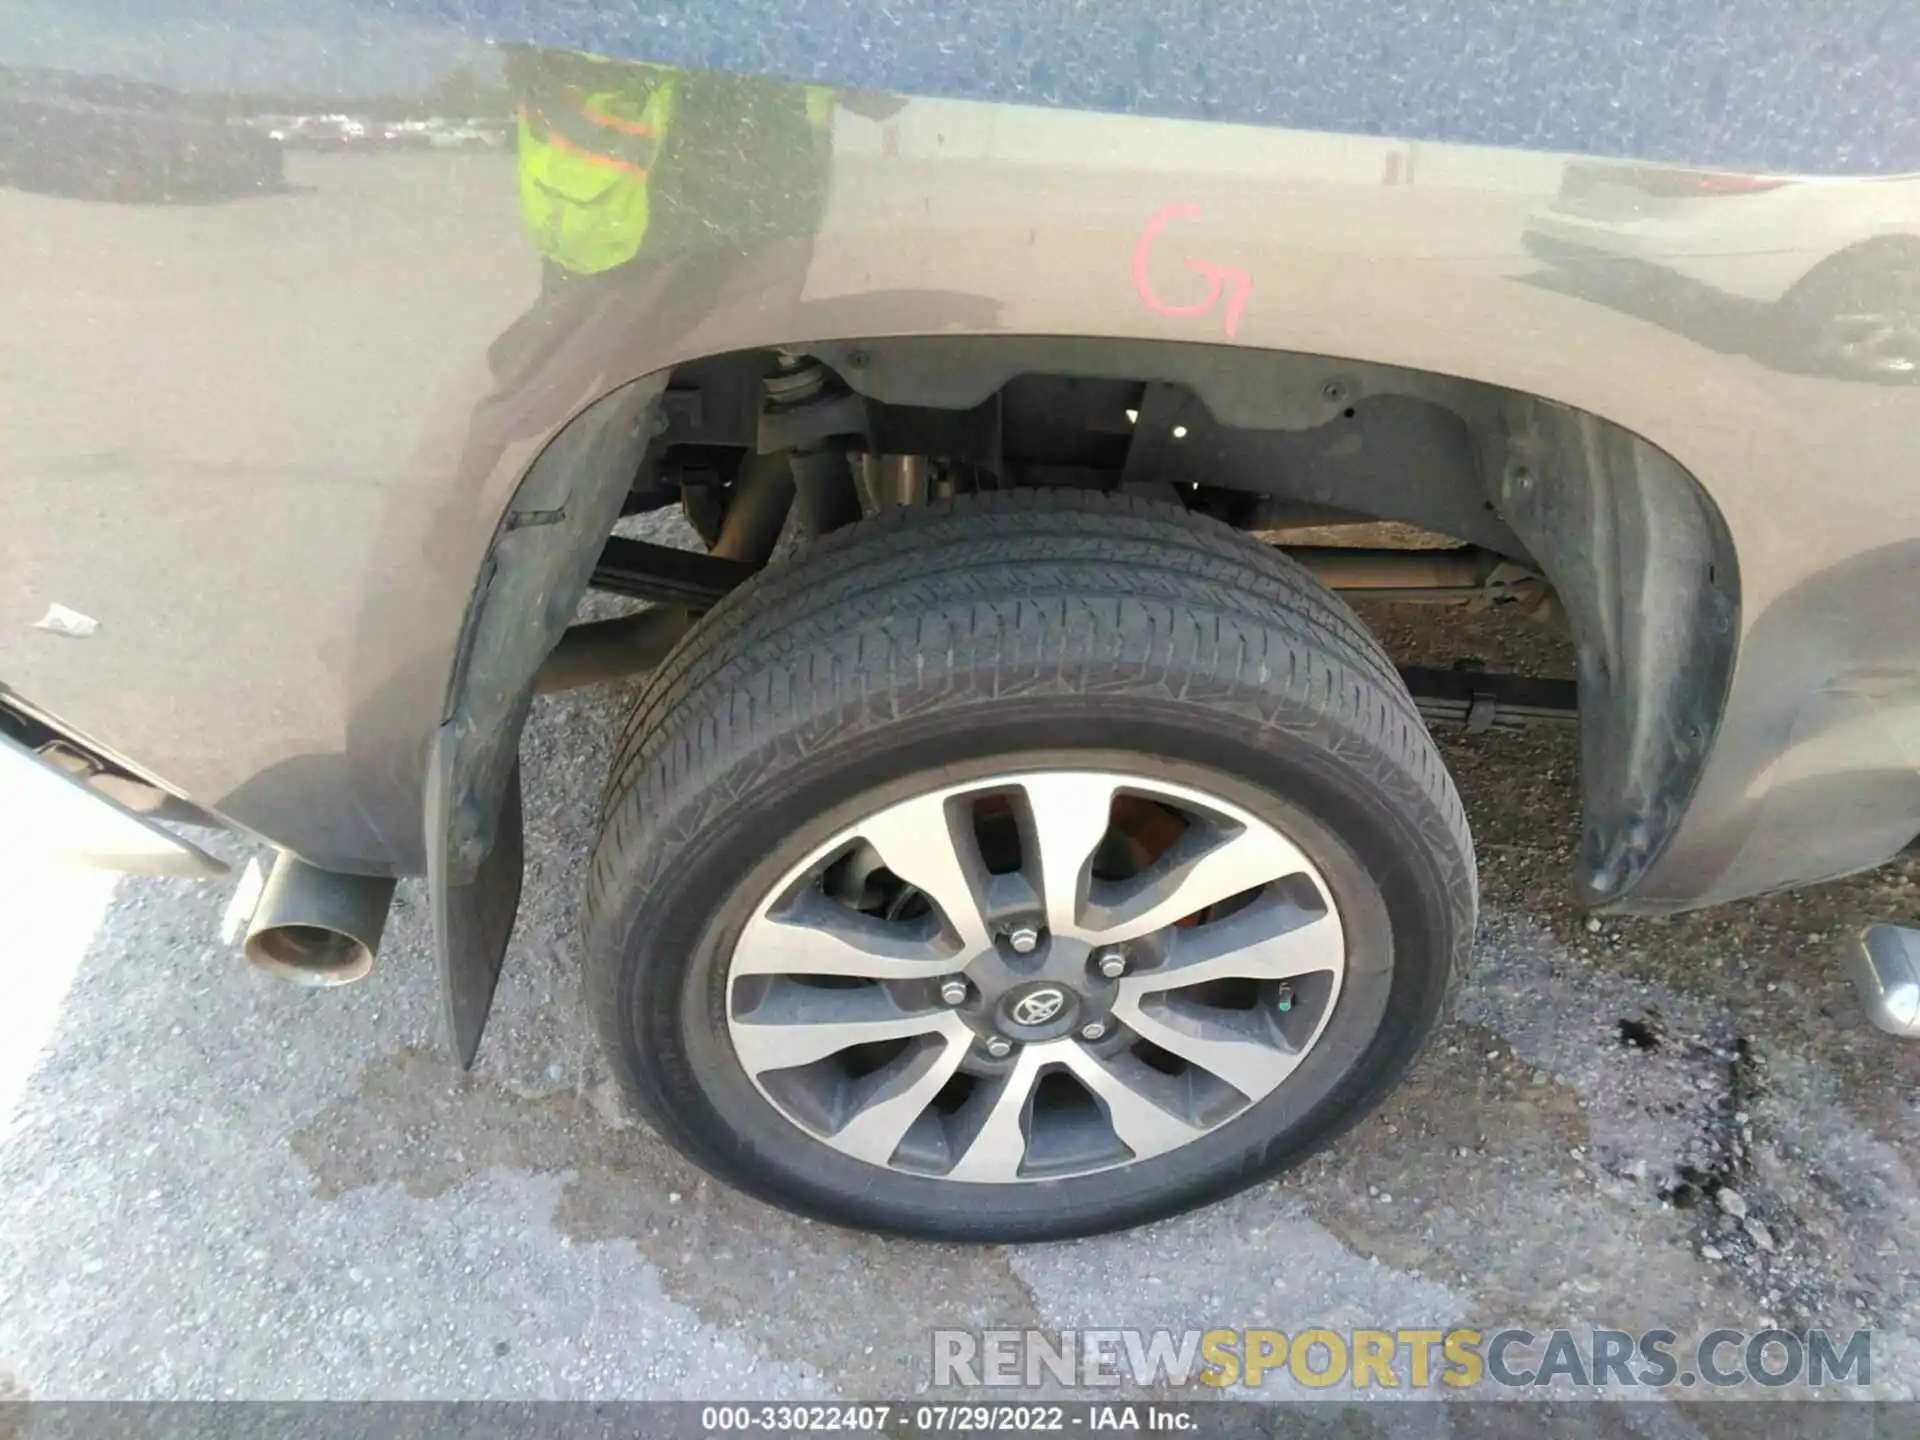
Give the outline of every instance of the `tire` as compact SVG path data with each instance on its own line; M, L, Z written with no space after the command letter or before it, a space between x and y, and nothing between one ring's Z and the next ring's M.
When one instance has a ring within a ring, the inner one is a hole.
M1077 491L988 494L894 513L835 533L736 592L704 620L645 686L618 745L588 880L583 924L588 1002L617 1079L666 1139L711 1173L778 1206L851 1227L955 1241L1043 1240L1132 1226L1215 1201L1292 1165L1357 1121L1398 1082L1431 1029L1473 936L1477 895L1471 842L1451 779L1395 670L1352 613L1302 569L1266 546L1172 506ZM859 1013L941 1027L790 1067L748 1068L828 1032L765 1028L799 1015ZM807 958L822 935L867 955L910 938L913 956L880 978L837 979ZM911 1112L921 1085L943 1087L897 1144L879 1104ZM901 819L940 815L962 866ZM1197 962L1247 968L1178 989ZM1142 934L1129 934L1199 897L1205 906ZM933 1014L954 978L967 993L948 1015ZM986 1053L1004 1032L1018 1040L1007 1058Z
M1776 350L1793 368L1841 379L1886 385L1920 385L1920 244L1907 237L1885 237L1862 243L1825 260L1798 283L1780 302Z

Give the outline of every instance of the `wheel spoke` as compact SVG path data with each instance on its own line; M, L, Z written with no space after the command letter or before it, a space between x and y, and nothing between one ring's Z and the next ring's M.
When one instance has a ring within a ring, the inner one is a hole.
M762 1001L744 1013L735 1012L731 1030L737 1055L750 1074L808 1065L860 1044L908 1038L952 1027L957 1023L950 1010L903 1011L878 985L847 989L826 989L775 981Z
M1304 909L1287 896L1269 896L1221 920L1172 932L1166 961L1120 981L1120 1001L1136 1003L1143 994L1174 989L1226 978L1285 979L1317 972L1343 970L1345 954L1344 932L1332 909L1313 911Z
M1137 1160L1166 1152L1197 1138L1205 1128L1168 1107L1175 1102L1172 1080L1129 1056L1110 1064L1076 1043L1064 1048L1064 1063L1099 1101L1116 1135Z
M1164 1050L1216 1076L1251 1100L1260 1098L1284 1080L1299 1062L1299 1053L1262 1040L1250 1028L1240 1028L1224 1017L1216 1019L1185 1010L1158 1007L1144 1010L1137 1005L1123 1005L1115 1012L1136 1034Z
M1230 898L1311 868L1297 846L1266 827L1237 827L1230 830L1200 824L1187 832L1148 872L1134 880L1106 888L1088 917L1101 942L1122 943L1162 929Z
M968 1051L969 1035L956 1021L943 1034L941 1044L927 1046L895 1074L831 1137L833 1144L843 1152L877 1165L886 1166L911 1128L951 1078Z
M1030 847L1029 877L1043 897L1048 927L1056 935L1093 939L1083 924L1093 857L1107 831L1115 785L1113 777L1069 772L1023 778L1020 783L1027 797L1030 821L1023 838Z
M756 916L744 927L732 960L733 975L803 974L889 980L935 977L964 966L968 955L909 927L862 914L816 897L806 897L781 913Z
M990 942L979 899L987 876L966 813L950 808L946 796L937 793L894 805L860 826L859 834L878 852L890 871L915 887L939 909L963 952L977 952Z
M1027 1151L1026 1109L1046 1055L1051 1050L1064 1050L1070 1047L1031 1046L1020 1052L992 1095L987 1113L973 1132L947 1177L951 1179L981 1182L1005 1182L1017 1180Z
M1224 798L1119 773L1065 770L993 775L897 802L837 833L794 864L743 924L728 967L727 1028L743 1079L813 1140L875 1167L984 1185L1039 1181L1123 1167L1186 1147L1283 1084L1312 1047L1341 993L1347 943L1333 895L1315 864L1286 836ZM1032 970L1078 988L1086 946L1087 1002L1118 1036L1087 1044L1069 1035L1022 1044L997 1065L971 1063L993 1040L985 1022ZM1041 948L1028 967L997 949L993 931L1018 919L1070 941L1060 974L1032 967L1062 956ZM1115 823L1146 868L1122 880L1096 878L1095 865L1122 864L1121 846L1108 847ZM1092 962L1100 944L1128 944L1113 987L1106 989ZM1019 830L1020 872L1012 875L998 857L1009 819ZM1288 1001L1277 982L1309 976ZM1251 1009L1247 983L1202 989L1224 979L1259 984ZM867 911L844 900L856 888Z

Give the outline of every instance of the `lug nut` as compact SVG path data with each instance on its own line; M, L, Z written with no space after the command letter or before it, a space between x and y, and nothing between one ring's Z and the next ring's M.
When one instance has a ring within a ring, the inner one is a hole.
M968 998L969 988L964 980L953 978L942 983L939 993L942 1001L949 1006L961 1005Z
M1009 930L1006 935L1009 945L1016 953L1025 954L1033 952L1038 946L1040 935L1038 928L1032 925L1019 925Z
M1082 1027L1080 1035L1083 1040L1090 1041L1097 1041L1103 1038L1107 1032L1104 1023L1097 1021L1091 1021Z
M1118 950L1108 950L1100 954L1096 963L1100 974L1107 979L1117 979L1125 973L1128 967L1124 953Z
M1011 1052L1013 1047L1010 1041L1003 1037L996 1036L988 1038L985 1044L985 1048L989 1056L997 1059L1006 1058Z

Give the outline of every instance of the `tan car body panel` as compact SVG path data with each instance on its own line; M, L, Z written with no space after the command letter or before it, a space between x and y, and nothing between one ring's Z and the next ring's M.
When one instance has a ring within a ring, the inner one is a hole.
M1528 230L1554 204L1570 160L1545 154L916 98L878 121L842 108L833 119L825 203L796 207L808 234L759 224L743 239L716 213L710 249L632 271L618 300L569 321L561 355L503 388L488 348L541 301L541 269L518 217L510 153L288 155L286 192L229 203L158 207L0 190L0 561L0 681L38 709L182 793L323 866L419 871L427 749L445 714L464 624L501 518L542 447L595 399L692 358L755 347L925 334L1080 336L1248 347L1429 371L1523 392L1600 416L1658 446L1695 477L1723 518L1740 563L1740 648L1719 731L1685 820L1642 889L1656 907L1725 898L1883 860L1920 826L1920 389L1810 371L1762 345L1731 352L1572 284L1541 286ZM1825 229L1764 237L1816 264L1846 243ZM54 602L100 622L86 639L32 628ZM762 217L782 204L769 193L731 197Z

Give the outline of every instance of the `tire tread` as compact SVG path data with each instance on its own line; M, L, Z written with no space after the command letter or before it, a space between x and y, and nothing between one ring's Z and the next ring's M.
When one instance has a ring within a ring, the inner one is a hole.
M749 795L768 772L867 728L901 718L900 699L931 674L946 683L927 705L974 704L1029 693L1110 691L1219 709L1323 743L1388 796L1414 844L1441 866L1454 912L1448 975L1463 970L1477 901L1471 836L1451 778L1395 668L1355 614L1300 565L1229 527L1159 502L1091 491L996 492L895 511L834 533L757 576L710 611L643 686L621 731L603 798L583 909L588 1004L627 1096L682 1148L702 1149L626 1056L630 941L637 914L687 841ZM1258 1173L1267 1156L1250 1152L1243 1168Z

